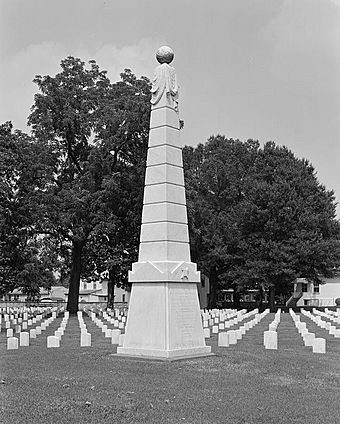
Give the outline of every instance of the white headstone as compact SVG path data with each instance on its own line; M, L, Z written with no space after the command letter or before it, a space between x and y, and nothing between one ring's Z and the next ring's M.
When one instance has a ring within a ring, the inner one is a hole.
M13 329L12 328L8 328L7 331L7 335L6 333L7 337L13 337Z
M112 336L112 330L108 328L107 330L106 328L105 334L105 338L111 338Z
M229 339L229 343L230 345L237 344L236 331L234 330L231 330L227 331L227 332Z
M36 330L35 329L31 329L29 333L30 333L30 338L36 338Z
M313 344L313 353L322 353L322 354L326 353L326 340L323 338L315 338Z
M30 340L29 333L27 332L21 332L20 335L20 346L29 346L29 338Z
M237 340L241 340L242 338L242 331L241 329L237 329L235 332Z
M206 338L210 338L210 328L206 327L208 328L204 328L204 337Z
M315 337L315 334L313 333L308 333L304 335L304 342L305 346L313 346L314 341Z
M60 340L62 336L62 334L60 330L61 329L59 329L55 331L54 336L58 338Z
M18 349L18 339L15 337L9 337L7 340L7 350L11 350Z
M123 346L124 342L124 340L125 334L120 334L119 339L119 346Z
M272 349L276 350L278 348L277 333L274 331L265 331L264 334L264 345L265 349Z
M329 334L334 335L336 330L338 329L334 326L330 326L329 330Z
M81 335L81 339L80 346L83 347L87 347L91 346L91 334L89 333L82 333Z
M58 337L54 336L48 336L47 339L47 348L53 348L58 347L60 346L60 342Z
M218 346L223 347L228 347L229 345L229 334L226 332L220 332L218 336Z
M336 329L334 332L334 337L336 338L340 338L340 329Z
M111 343L114 344L118 345L119 343L119 337L121 333L122 332L118 329L113 329L111 335L112 333L111 338Z

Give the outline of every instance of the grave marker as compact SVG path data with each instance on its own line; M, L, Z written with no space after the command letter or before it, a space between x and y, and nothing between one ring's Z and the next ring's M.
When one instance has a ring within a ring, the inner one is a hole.
M114 329L113 331L112 329L111 338L111 343L117 345L119 344L119 336L121 335L121 331L118 329Z
M264 334L264 345L265 349L270 349L277 350L278 347L277 334L275 331L265 331Z
M220 332L218 336L218 346L223 347L228 347L229 345L229 334L226 332Z
M82 333L81 332L81 337L80 346L83 347L87 347L91 346L91 334L89 333L84 333L86 332Z
M60 342L58 337L54 336L48 336L47 339L47 348L53 348L60 347Z
M21 332L20 335L20 346L29 346L29 339L30 341L29 333L27 332Z
M231 330L227 331L227 332L229 340L229 343L230 345L237 344L236 331L234 330Z
M313 353L320 353L325 354L326 352L326 340L323 338L315 338L313 342Z
M7 340L7 350L13 350L18 349L18 339L15 337L9 337Z

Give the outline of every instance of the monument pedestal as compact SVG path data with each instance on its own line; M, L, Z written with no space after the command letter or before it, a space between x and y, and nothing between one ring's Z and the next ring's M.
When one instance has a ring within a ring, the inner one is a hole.
M174 360L191 357L208 356L211 352L211 346L205 346L205 342L201 320L198 296L196 283L176 282L147 282L142 283L133 283L129 306L129 313L125 337L123 346L117 348L117 354L127 356L152 359Z

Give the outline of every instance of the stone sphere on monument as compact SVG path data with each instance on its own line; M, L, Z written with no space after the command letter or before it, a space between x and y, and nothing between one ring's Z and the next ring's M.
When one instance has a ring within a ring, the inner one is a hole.
M166 46L163 46L159 48L156 53L156 58L158 62L162 64L165 63L170 64L172 61L174 57L174 53L172 49L170 47Z

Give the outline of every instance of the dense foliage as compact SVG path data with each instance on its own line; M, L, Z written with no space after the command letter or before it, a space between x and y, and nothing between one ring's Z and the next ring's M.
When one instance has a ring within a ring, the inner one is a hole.
M127 69L121 75L121 81L111 85L105 71L101 71L95 61L90 61L88 70L80 59L69 57L61 62L62 71L55 76L37 76L34 80L40 91L35 97L28 123L32 126L32 138L21 134L1 134L1 146L30 164L19 165L27 171L17 182L15 171L10 169L11 162L6 159L3 173L15 173L9 176L7 185L21 183L26 203L21 208L20 223L7 222L7 232L11 231L18 235L23 228L31 249L34 241L40 241L40 246L34 245L37 258L44 250L49 249L49 256L58 258L58 271L62 280L67 280L69 285L68 310L72 313L77 312L80 276L97 278L102 271L109 271L111 286L126 280L124 271L136 257L142 201L143 182L147 145L150 108L150 83L145 77L138 79ZM11 274L13 281L9 288L20 285L19 281L9 269L17 270L18 258L12 257L12 263L7 253L5 258L1 258L3 273ZM1 204L3 208L11 201L5 197L7 187L3 187ZM11 237L5 233L0 241L7 247ZM12 150L6 147L11 141L11 136L16 138ZM19 198L16 187L12 188L12 194ZM18 158L14 157L12 163L18 164ZM6 215L5 210L1 215L2 221ZM2 255L7 251L3 248Z
M250 140L244 143L220 136L210 138L205 145L199 144L197 148L187 147L184 150L185 169L193 260L198 262L201 269L209 276L211 285L210 307L216 306L216 294L219 287L233 287L237 293L246 288L256 288L262 291L269 288L272 294L289 290L291 282L297 277L303 277L319 282L321 278L333 276L336 267L340 266L340 226L336 218L334 193L325 189L318 181L314 169L307 160L297 158L285 147L280 147L271 142L267 143L261 148L258 142Z
M46 245L34 229L37 216L37 205L34 200L36 193L46 188L45 174L50 173L51 169L50 156L28 136L20 131L13 132L11 123L7 122L0 126L0 296L18 287L22 287L24 292L31 298L39 297L39 286L50 286L54 280L52 271L56 263L56 258L53 254L46 256L44 252Z

